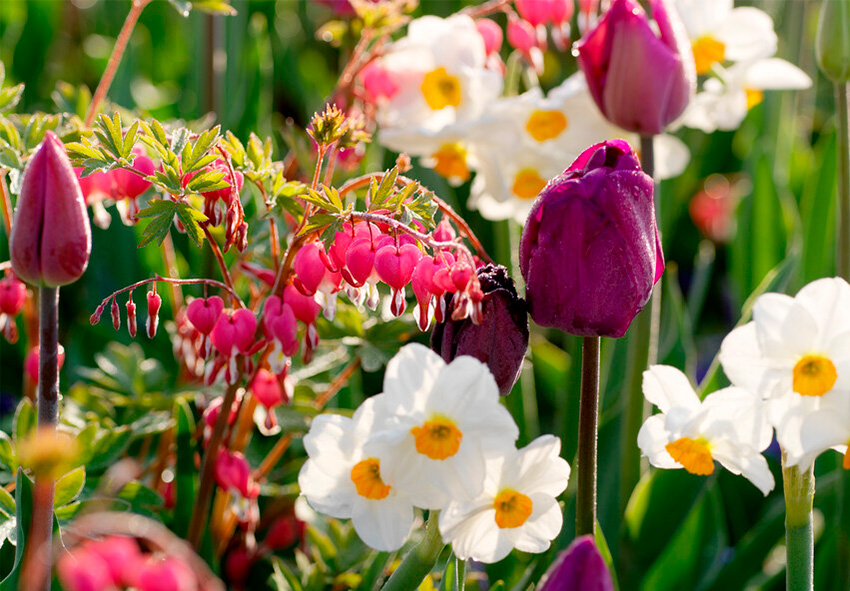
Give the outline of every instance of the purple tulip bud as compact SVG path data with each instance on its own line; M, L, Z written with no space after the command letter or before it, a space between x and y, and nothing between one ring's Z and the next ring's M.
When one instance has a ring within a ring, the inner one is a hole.
M622 337L635 316L649 300L652 288L663 272L664 262L655 222L652 179L641 171L637 157L624 140L612 140L587 148L565 172L551 180L535 201L523 231L520 246L520 267L526 282L526 295L531 316L538 325L558 328L574 335Z
M574 540L567 549L559 554L542 578L538 586L538 591L613 591L614 587L611 576L606 565L595 544L591 535L585 535Z
M684 111L695 92L696 75L693 55L684 26L674 8L665 0L649 0L654 23L650 23L642 7L635 0L615 0L596 27L577 44L579 66L584 71L590 91L597 105L608 120L626 130L646 135L658 134Z
M31 284L55 287L76 281L87 268L91 247L91 231L84 198L62 142L53 132L48 131L43 142L31 157L24 172L10 236L10 257L13 268L18 277Z
M527 349L529 337L526 302L518 297L513 281L503 266L487 265L477 270L479 282L484 296L482 302L482 318L480 324L474 324L470 318L458 321L447 318L445 322L437 323L431 335L431 348L448 363L458 356L469 355L487 364L497 383L501 395L508 395L519 377L523 360ZM446 309L451 309L452 305L450 301Z

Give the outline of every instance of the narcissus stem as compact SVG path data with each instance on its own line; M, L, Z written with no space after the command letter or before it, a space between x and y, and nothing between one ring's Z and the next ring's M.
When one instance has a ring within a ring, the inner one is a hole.
M382 591L407 591L418 588L434 566L445 545L439 532L438 523L439 511L432 511L425 527L425 534L422 540L412 549L408 553L383 587Z
M836 85L836 106L837 122L838 192L837 215L838 219L837 252L836 262L838 275L850 282L850 83L844 83Z
M815 480L812 467L805 471L801 471L798 466L786 466L786 458L783 452L783 479L786 508L786 550L787 554L786 577L786 591L813 591L814 544L813 521L813 504L815 485Z
M582 337L582 363L577 462L576 536L593 534L596 518L597 441L598 417L600 342L600 337Z

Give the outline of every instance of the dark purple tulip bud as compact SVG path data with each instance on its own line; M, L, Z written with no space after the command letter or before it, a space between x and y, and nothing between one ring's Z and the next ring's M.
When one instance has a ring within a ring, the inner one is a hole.
M559 554L542 578L538 586L538 591L614 591L612 578L605 563L596 546L591 535L585 535L574 540L567 549Z
M592 96L605 117L614 124L629 131L647 135L658 134L684 111L695 92L696 84L696 73L693 54L684 26L675 10L667 0L649 0L654 23L650 23L642 7L634 0L615 0L594 29L577 44L578 64L584 73Z
M431 348L448 363L458 356L469 355L488 365L499 387L501 395L508 395L519 377L529 338L526 302L519 298L512 280L503 266L487 265L477 270L480 286L483 293L481 322L475 325L469 317L457 322L448 318L443 322L436 324L431 336ZM451 300L446 309L451 309Z
M84 197L62 142L53 132L48 131L42 143L30 159L24 172L9 239L10 256L13 269L19 278L33 285L55 287L65 285L78 280L87 267L91 249L91 231Z
M624 140L612 140L587 148L565 172L551 180L536 199L522 233L520 248L520 267L526 282L526 293L531 317L541 326L558 328L573 335L619 337L624 335L635 316L649 300L653 286L663 273L664 262L656 227L653 199L653 179L641 171L637 156Z

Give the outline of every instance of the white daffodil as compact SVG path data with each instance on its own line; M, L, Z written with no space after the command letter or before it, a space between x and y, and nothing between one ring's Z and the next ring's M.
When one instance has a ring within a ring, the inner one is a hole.
M753 307L753 321L732 331L722 342L720 360L726 374L733 384L765 398L768 406L768 419L775 428L778 440L786 454L788 465L802 464L805 469L817 454L820 442L802 441L801 432L806 418L820 410L839 413L850 404L850 285L840 277L815 280L806 286L794 297L771 293L760 296Z
M526 447L505 456L488 460L486 481L481 495L471 500L453 499L440 514L439 528L444 540L451 543L455 555L461 560L472 559L487 563L496 562L506 557L513 548L526 552L538 553L546 551L562 528L563 515L556 499L567 487L571 467L559 456L561 443L557 437L545 435L538 438Z
M393 551L401 547L407 539L414 520L413 504L408 496L386 476L383 465L383 450L378 446L367 445L367 439L373 429L375 399L367 399L358 409L351 419L340 415L324 414L315 418L308 433L304 438L304 445L309 457L299 473L298 482L302 493L316 511L337 518L350 518L357 533L368 546L383 551Z
M714 392L701 401L685 375L677 369L669 366L651 366L643 375L643 391L645 398L659 408L662 413L651 416L643 425L638 436L638 446L653 466L667 469L684 468L692 474L708 475L713 473L715 460L732 473L742 474L766 495L774 488L774 479L761 452L769 446L772 439L772 430L766 419L762 398L739 388L731 387Z
M810 87L812 82L808 75L796 66L780 58L765 58L735 64L727 69L716 68L717 77L706 80L701 91L694 98L680 119L683 125L710 133L716 130L733 130L740 126L748 111L763 100L764 90L803 89Z
M733 0L676 0L675 4L692 44L692 48L698 75L708 74L715 64L750 60L773 55L777 48L777 38L771 17L763 11L752 7L741 7L735 8Z
M376 399L375 445L388 451L381 459L381 473L400 489L409 492L414 505L430 509L441 509L451 498L472 498L481 493L485 477L485 460L511 450L518 435L518 429L508 411L499 402L499 390L487 366L472 357L460 356L447 365L442 358L425 346L410 343L388 362L384 383L384 393Z
M380 64L398 90L390 97L379 104L378 120L382 127L419 128L436 131L459 120L470 119L478 115L488 103L496 99L502 91L502 76L486 68L486 56L484 42L473 20L466 15L455 15L446 19L430 16L419 18L409 24L407 36L389 46Z

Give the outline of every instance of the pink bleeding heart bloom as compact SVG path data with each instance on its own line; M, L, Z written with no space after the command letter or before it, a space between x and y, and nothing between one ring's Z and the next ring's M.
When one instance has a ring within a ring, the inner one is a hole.
M272 295L266 299L263 309L263 330L267 339L274 340L274 347L268 358L270 366L275 373L280 373L285 367L287 358L296 354L299 348L296 316L292 306L284 302L277 296Z
M254 498L258 496L260 491L259 485L252 478L250 465L244 455L239 452L234 452L224 449L219 452L216 461L214 473L217 485L228 492L236 492L245 498Z
M24 361L24 369L29 378L35 383L38 383L39 371L39 351L38 347L31 348ZM64 347L60 344L58 347L58 365L60 369L64 365L65 355Z
M515 0L514 4L517 11L522 18L530 23L534 27L545 25L550 20L551 12L551 4L550 0Z
M0 313L6 314L11 317L16 316L22 308L26 299L26 287L23 282L17 279L13 272L7 271L6 275L0 282Z
M380 249L375 255L374 266L380 278L391 287L391 311L394 316L399 316L405 311L405 286L410 282L417 264L422 256L422 252L414 244L405 244L398 247L394 244L388 244Z
M284 289L283 302L291 307L296 318L306 325L305 344L305 351L304 356L306 360L311 359L313 350L318 346L319 336L315 324L319 312L321 308L312 297L305 296L298 291L294 286L290 284Z
M446 275L447 261L454 262L454 257L448 253L440 253L436 258L426 254L418 261L411 280L411 285L418 304L417 324L422 331L428 330L433 311L439 323L445 318L445 302L442 296L446 290L435 282L434 277L441 269ZM434 298L436 298L437 305L435 311L433 307Z
M435 240L439 242L450 242L454 240L457 234L448 219L444 218L436 227L432 235Z
M197 591L199 588L197 580L190 568L175 556L151 555L147 560L139 561L132 577L132 586L136 587L138 591Z
M264 545L273 551L290 547L301 539L305 530L305 524L295 516L294 510L291 510L275 520L270 527L263 542Z
M87 541L84 548L102 557L107 565L112 583L117 587L122 588L130 583L129 579L128 568L132 568L141 558L141 550L135 539L122 536L110 536L101 540Z
M390 99L398 93L399 87L392 75L383 65L380 60L373 60L360 70L359 79L368 97L371 102L377 102L382 99Z
M159 319L159 312L162 302L161 295L160 297L156 291L149 291L147 295L148 315L146 325L147 334L149 338L154 338L158 329Z
M685 110L696 91L696 73L692 50L684 26L674 8L667 0L649 0L654 23L650 23L648 17L639 3L633 0L615 0L598 24L577 45L578 63L585 75L592 97L606 118L616 125L628 131L648 135L659 134Z
M312 296L318 291L325 293L331 293L338 291L341 280L339 273L330 271L326 263L328 256L317 242L313 242L303 246L296 255L293 265L297 280L296 287L306 295Z
M212 296L208 298L196 298L189 303L186 314L189 321L202 335L209 335L223 312L224 306L223 300L217 296Z
M549 0L549 20L554 24L558 25L564 23L568 23L572 18L575 8L573 0Z
M238 376L236 365L236 353L248 354L254 343L254 335L256 328L256 319L251 311L246 309L239 309L231 314L223 313L219 318L209 336L212 344L220 353L226 361L225 381L230 384L234 383ZM219 370L213 366L213 376Z
M491 19L483 18L475 21L476 27L484 42L485 51L488 56L499 52L501 48L503 40L503 33L501 27Z
M98 554L85 547L81 547L69 552L62 552L57 562L57 575L64 591L115 591L116 587L113 582L107 562Z
M257 401L269 410L286 402L285 395L276 375L265 369L260 369L251 384L250 388Z
M73 169L78 181L81 190L87 204L91 205L96 202L111 198L112 181L106 172L95 172L85 177L80 176L84 168L82 167L74 167Z
M219 396L212 400L203 413L202 418L206 426L212 429L217 421L220 414L223 403L223 397ZM233 425L237 417L240 405L240 401L235 399L231 406L230 413L228 417L228 425Z
M539 74L543 69L543 55L539 45L539 39L535 27L527 21L519 18L509 13L507 29L507 39L510 46L522 53L525 58L535 69Z
M139 175L124 169L114 169L108 173L112 179L112 197L116 199L134 199L141 195L150 188L152 183ZM144 150L141 146L136 146L133 150L135 157L132 166L133 169L147 176L153 175L155 168L154 162L147 156Z
M229 551L224 561L224 571L226 579L233 589L243 589L258 558L257 554L248 551L244 546L239 546Z
M10 256L12 267L19 278L33 285L55 287L75 282L87 268L91 250L91 232L85 201L61 140L51 131L47 131L44 140L30 159L24 172L9 239Z

